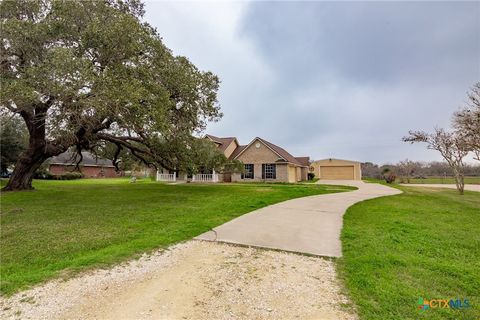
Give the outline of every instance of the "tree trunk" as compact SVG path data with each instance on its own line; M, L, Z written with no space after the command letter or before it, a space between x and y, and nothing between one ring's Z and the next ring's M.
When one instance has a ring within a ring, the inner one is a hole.
M24 153L16 163L15 168L11 177L9 181L2 191L9 191L32 190L32 182L33 176L35 172L48 157L47 157L41 152L29 149Z
M463 172L460 172L456 170L454 170L455 180L457 189L460 195L463 195L464 193L464 176Z
M33 112L25 111L21 111L20 114L24 120L29 132L29 145L27 149L20 157L16 164L12 175L9 181L2 191L9 191L32 190L32 181L34 173L46 159L47 159L54 154L47 155L47 144L45 138L45 123L48 106L44 104L40 104L33 107Z

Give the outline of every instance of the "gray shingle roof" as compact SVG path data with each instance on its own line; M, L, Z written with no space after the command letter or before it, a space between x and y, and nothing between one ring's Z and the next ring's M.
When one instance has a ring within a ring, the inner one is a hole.
M299 162L303 165L305 166L309 166L310 164L310 157L295 157L298 161Z
M218 147L221 152L225 152L225 151L230 144L237 138L233 137L226 137L222 138L207 134L206 136L210 138L213 141L219 144L219 147Z
M99 157L97 158L88 151L81 152L83 158L79 165L84 166L91 166L110 167L114 167L111 160ZM48 162L49 164L66 165L75 165L79 159L79 155L72 152L68 151L56 156L51 158Z
M307 165L303 164L293 156L284 149L270 142L258 137L257 139L258 139L271 148L275 152L285 160L290 163L295 164L301 166L308 166L308 163Z
M310 157L294 157L288 152L284 149L272 143L261 138L257 137L249 144L258 139L266 145L281 157L284 161L300 166L309 166ZM206 136L219 145L218 147L223 153L230 144L233 141L237 139L234 137L218 137L211 135L207 134ZM239 145L232 153L229 158L234 159L249 145Z

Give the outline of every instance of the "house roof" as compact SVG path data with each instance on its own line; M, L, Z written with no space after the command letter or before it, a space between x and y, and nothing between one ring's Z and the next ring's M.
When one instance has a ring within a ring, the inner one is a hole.
M270 142L259 137L254 138L248 145L239 145L238 140L234 137L217 137L206 133L206 137L218 144L218 147L223 153L229 145L234 141L237 142L238 147L236 148L230 156L229 159L236 159L245 149L251 145L257 140L261 141L265 145L270 149L282 159L289 163L291 163L299 166L308 167L310 159L309 157L294 157L288 152L284 149Z
M84 166L93 166L110 167L114 167L111 160L94 156L89 152L85 151L81 152L82 156L82 160L79 165ZM57 156L53 157L49 160L49 164L64 165L72 165L76 164L79 159L79 155L73 152L67 151Z
M310 162L310 157L306 156L308 157L295 157L299 163L300 163L304 166L309 166Z
M207 137L219 145L218 147L220 151L225 152L225 151L230 144L234 141L236 141L236 138L234 137L218 137L211 135L207 134L206 137Z
M240 154L257 140L261 142L265 145L281 158L287 162L300 166L308 166L308 164L305 164L293 156L284 149L270 142L259 137L257 137L251 141L248 145L244 146L239 146L234 152L231 157L233 159L237 158Z
M261 138L258 137L254 140L258 139L269 147L282 158L286 160L288 162L301 166L305 166L293 156L284 149L272 143Z
M229 159L235 159L238 154L244 150L247 146L248 145L239 145L233 152L230 156Z
M351 160L342 159L334 158L325 158L327 159L322 159L313 161L312 163L317 163L329 161L335 160L336 161L340 161L350 163L360 163L359 161Z

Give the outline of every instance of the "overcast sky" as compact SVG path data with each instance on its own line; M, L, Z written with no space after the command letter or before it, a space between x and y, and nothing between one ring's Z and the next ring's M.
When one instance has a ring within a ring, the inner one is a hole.
M393 162L407 158L414 160L440 160L438 153L426 149L424 145L412 145L401 142L401 138L411 129L433 130L434 126L448 127L452 113L466 102L466 92L476 81L480 81L480 2L459 3L437 2L252 2L163 2L147 1L146 6L146 20L157 28L165 43L177 55L185 55L201 69L212 71L221 78L219 100L224 116L220 122L209 125L207 132L219 136L236 136L242 144L247 144L253 137L259 136L283 147L296 156L309 155L312 159L339 158L380 163Z

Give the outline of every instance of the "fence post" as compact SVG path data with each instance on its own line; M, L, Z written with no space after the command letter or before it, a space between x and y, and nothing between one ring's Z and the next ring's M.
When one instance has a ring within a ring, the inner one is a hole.
M173 182L176 182L176 172L174 172L173 177Z

